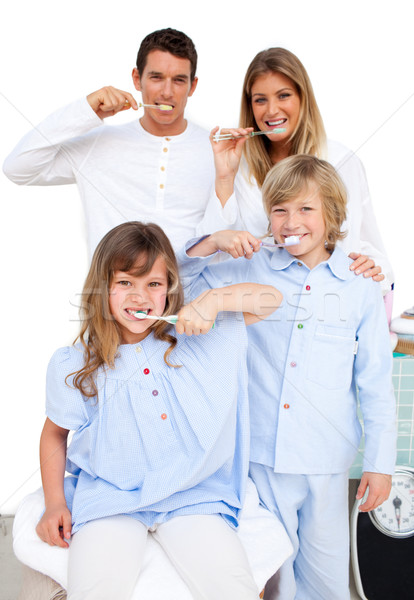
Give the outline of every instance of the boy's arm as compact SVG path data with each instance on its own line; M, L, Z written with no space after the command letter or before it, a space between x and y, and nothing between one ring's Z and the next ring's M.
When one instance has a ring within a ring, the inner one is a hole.
M46 418L40 441L40 462L46 510L36 528L37 533L41 539L50 545L56 545L62 547L69 547L63 538L69 539L71 534L71 514L67 507L64 492L64 477L66 461L67 438L69 431L58 426L48 418Z
M367 512L372 510L383 503L388 497L390 493L392 484L392 477L390 474L386 474L369 472L364 472L361 479L357 492L356 499L359 500L363 497L368 487L369 491L368 496L365 502L358 507L361 512Z
M282 301L282 294L272 286L250 283L242 283L229 286L207 290L180 310L176 328L178 334L197 335L201 333L207 333L212 327L218 313L222 311L239 312L243 313L246 325L254 323L266 318L276 310Z
M358 345L354 368L355 377L364 424L365 446L363 466L363 476L358 491L357 498L361 498L368 486L369 492L367 500L362 506L362 510L370 510L385 500L390 492L391 476L394 471L396 456L396 409L394 392L392 384L392 355L389 339L389 334L384 305L379 284L367 280L363 290L365 294L362 318L357 331Z

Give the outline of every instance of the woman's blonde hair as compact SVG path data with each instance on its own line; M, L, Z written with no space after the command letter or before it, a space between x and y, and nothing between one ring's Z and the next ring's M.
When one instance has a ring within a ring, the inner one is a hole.
M324 158L326 150L326 135L321 115L317 104L309 77L302 63L293 53L283 48L270 48L257 54L249 66L246 73L243 86L239 127L256 126L252 108L251 90L254 83L260 76L272 73L279 73L287 77L293 82L300 99L300 111L298 123L289 141L290 145L290 155L299 154L309 154ZM256 136L244 145L244 153L248 164L250 175L254 176L260 188L267 173L273 164L269 152L271 143L266 136Z
M84 367L73 374L73 385L89 398L97 396L95 377L97 369L103 366L114 368L118 347L122 343L120 329L109 308L109 295L115 271L129 272L135 276L142 276L149 272L158 257L162 257L166 266L168 282L168 288L164 315L174 314L183 306L183 292L179 277L178 267L173 249L163 230L156 224L144 224L140 222L127 222L116 227L107 233L96 248L83 289L80 313L82 325L78 336L75 341L79 340L84 348ZM152 328L155 338L171 343L165 354L164 359L169 366L168 357L178 341L167 331L172 327L166 321L156 321Z
M346 218L347 195L345 186L340 177L332 165L325 161L309 155L296 155L284 159L272 167L266 177L262 187L262 193L264 209L269 219L273 207L296 198L299 194L308 189L310 182L314 184L321 199L326 231L326 249L332 253L337 241L344 238L346 233L341 231L341 227Z

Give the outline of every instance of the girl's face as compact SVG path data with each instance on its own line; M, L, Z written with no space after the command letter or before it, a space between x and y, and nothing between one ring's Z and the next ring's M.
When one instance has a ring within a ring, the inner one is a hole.
M165 262L162 257L158 257L155 261L152 268L146 275L134 276L129 272L115 271L109 294L109 302L110 312L120 327L123 343L134 344L144 339L150 332L151 325L156 321L149 319L139 319L133 315L137 311L142 311L146 313L160 316L164 313L168 288L168 277Z
M251 88L251 96L252 108L255 120L258 127L261 131L269 130L279 127L286 129L285 133L269 135L268 137L271 142L276 144L285 142L290 138L296 127L299 119L300 109L300 98L295 85L291 79L279 73L269 72L257 78Z
M303 262L311 269L328 258L331 254L325 249L326 229L322 202L316 183L310 182L306 189L301 192L295 199L273 206L270 216L271 231L277 243L284 243L286 237L294 235L299 236L300 240L298 244L287 247L288 252Z

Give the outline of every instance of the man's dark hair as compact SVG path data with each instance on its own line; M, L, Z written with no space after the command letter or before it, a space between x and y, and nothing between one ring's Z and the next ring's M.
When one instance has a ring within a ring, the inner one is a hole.
M175 29L168 28L155 31L147 35L143 40L138 51L136 64L140 77L141 77L145 68L148 54L154 50L159 50L170 53L175 56L189 60L191 65L191 81L194 81L197 64L197 53L193 42L187 35Z

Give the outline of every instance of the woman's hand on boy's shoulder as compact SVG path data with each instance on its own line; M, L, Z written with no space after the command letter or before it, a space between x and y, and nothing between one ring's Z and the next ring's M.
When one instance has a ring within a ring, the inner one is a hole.
M390 493L392 484L392 476L388 474L384 474L371 472L364 472L363 474L357 491L356 498L358 500L362 499L368 487L368 495L364 503L359 506L359 510L362 512L368 512L374 509L383 503L388 497Z
M355 252L349 253L349 256L354 262L350 266L350 270L354 271L356 275L363 274L365 278L371 277L374 281L379 282L383 281L385 277L381 272L382 270L380 266L375 265L375 262L367 256Z
M50 506L46 509L42 517L36 527L36 532L40 539L52 546L59 546L63 548L68 548L68 543L63 538L69 539L71 535L72 522L71 521L71 514L65 503Z

